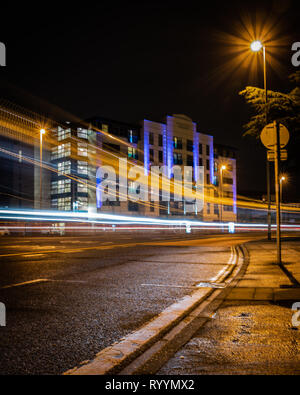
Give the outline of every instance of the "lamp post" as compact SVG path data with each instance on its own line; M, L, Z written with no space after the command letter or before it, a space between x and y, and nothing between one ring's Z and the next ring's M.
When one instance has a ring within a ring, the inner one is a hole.
M284 185L282 185L285 180L286 182L286 177L284 176L283 175L280 179L280 200L281 204L282 202L283 186Z
M223 171L227 170L225 165L222 165L220 169L220 195L221 199L220 212L220 221L222 224L223 218Z
M43 136L46 132L45 129L41 129L40 132L40 209L42 209L42 166L43 148Z
M282 205L283 193L283 182L286 181L286 177L285 176L281 176L280 179L279 186L280 184L280 202ZM283 212L281 209L281 224L282 222L283 216Z
M267 105L268 101L267 86L266 60L266 46L262 44L262 42L258 40L256 40L251 43L250 47L253 52L259 52L262 50L263 54L264 80L265 102L265 123L267 126L268 122L268 116ZM268 160L267 161L266 167L267 173L267 191L268 209L267 213L268 231L268 240L271 240L271 204L270 183L270 164Z

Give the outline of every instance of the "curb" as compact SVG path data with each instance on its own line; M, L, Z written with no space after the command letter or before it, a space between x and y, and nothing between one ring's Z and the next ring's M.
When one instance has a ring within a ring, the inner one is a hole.
M211 313L217 309L230 291L229 286L235 286L237 281L239 281L242 269L245 265L245 247L238 246L234 248L234 254L233 259L226 271L222 274L221 281L225 282L227 287L224 289L216 289L209 287L202 288L196 291L170 306L142 327L119 341L99 352L94 359L81 366L67 371L63 375L96 375L119 374L150 374L155 372L184 344L185 344L200 327L211 318ZM234 278L229 279L232 273Z

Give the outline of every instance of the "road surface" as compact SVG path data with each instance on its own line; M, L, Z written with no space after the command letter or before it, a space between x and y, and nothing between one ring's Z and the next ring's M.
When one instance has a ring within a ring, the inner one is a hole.
M225 235L196 237L168 236L162 237L157 234L144 235L111 233L99 236L14 238L5 236L0 239L0 302L5 303L7 310L7 326L0 328L0 374L60 374L86 360L92 359L99 351L136 329L176 301L194 290L196 285L201 282L212 281L224 267L230 258L231 246L258 237L254 235Z

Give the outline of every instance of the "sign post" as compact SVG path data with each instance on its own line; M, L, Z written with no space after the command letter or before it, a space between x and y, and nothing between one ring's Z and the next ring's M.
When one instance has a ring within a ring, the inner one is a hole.
M276 135L275 158L275 182L276 204L276 212L277 232L276 236L277 242L277 262L280 266L281 264L281 225L280 202L280 188L279 184L280 182L279 177L280 155L280 126L278 122L274 122L274 127L276 130Z
M281 227L280 192L280 182L279 178L280 168L280 160L287 160L287 152L283 149L287 144L289 140L289 133L286 127L282 125L277 122L275 122L266 126L263 130L261 134L261 140L264 145L270 150L271 150L268 154L268 161L274 161L275 165L274 167L275 173L275 183L276 205L276 214L277 230L276 234L277 248L277 262L280 266L282 264L281 249Z

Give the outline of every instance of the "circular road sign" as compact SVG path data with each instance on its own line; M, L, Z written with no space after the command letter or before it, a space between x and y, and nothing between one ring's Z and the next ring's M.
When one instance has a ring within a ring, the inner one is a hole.
M277 137L276 129L276 125L277 124L273 123L272 124L268 124L263 130L261 133L260 137L263 144L266 148L271 149L271 150L275 148ZM280 147L283 148L287 145L289 141L290 135L288 130L284 125L280 124Z

